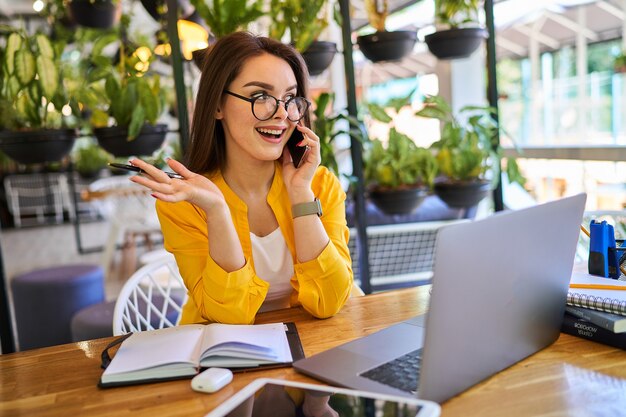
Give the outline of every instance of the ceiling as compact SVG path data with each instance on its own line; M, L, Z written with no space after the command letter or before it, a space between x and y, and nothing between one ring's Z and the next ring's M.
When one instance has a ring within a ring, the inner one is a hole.
M625 12L622 0L497 0L494 10L496 25L496 47L498 60L505 57L518 58L528 56L532 38L537 40L540 51L555 50L567 45L575 45L577 34L582 34L589 43L621 37ZM363 77L366 84L375 84L391 78L405 78L421 74L432 73L437 62L436 58L429 53L423 42L418 41L412 54L399 62L371 64L358 51L355 55L357 78ZM418 30L418 39L423 40L424 35L433 31L432 18L434 14L433 2L429 0L390 0L390 10L405 10L389 18L387 26L389 30L409 28ZM0 0L0 15L32 14L32 0ZM362 0L350 1L353 29L363 28L367 23L367 18Z

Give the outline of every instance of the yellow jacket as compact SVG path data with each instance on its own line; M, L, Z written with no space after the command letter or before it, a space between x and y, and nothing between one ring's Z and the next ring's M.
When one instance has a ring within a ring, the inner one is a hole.
M158 200L156 206L161 225L166 250L174 254L190 297L183 308L181 324L214 322L229 323L252 323L267 294L269 284L255 274L246 205L228 186L220 173L210 178L223 193L230 210L247 263L239 270L227 273L209 257L208 239L205 212L188 202L169 203ZM347 246L349 235L345 217L345 194L336 176L323 166L318 168L312 181L312 190L322 204L323 213L321 220L330 239L329 244L316 259L302 263L297 262L290 200L283 182L282 167L278 162L267 200L277 220L293 259L295 274L291 279L293 290L290 301L292 306L299 305L315 317L326 318L337 313L349 297L353 280L350 254Z

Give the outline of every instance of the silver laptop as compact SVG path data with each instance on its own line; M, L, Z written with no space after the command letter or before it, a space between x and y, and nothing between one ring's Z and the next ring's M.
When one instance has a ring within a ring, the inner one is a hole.
M503 212L479 221L457 224L442 228L438 234L435 252L433 283L428 314L392 326L375 333L294 363L294 368L298 371L330 383L355 389L408 396L442 402L509 366L551 344L558 338L586 199L585 194L575 196L517 211ZM394 375L384 375L388 370L407 359L419 364L420 369ZM408 379L409 386L399 383Z

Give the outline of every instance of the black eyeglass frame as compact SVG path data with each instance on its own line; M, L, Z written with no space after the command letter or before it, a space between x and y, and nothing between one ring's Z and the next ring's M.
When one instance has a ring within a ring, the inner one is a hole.
M224 90L224 93L228 94L235 97L248 102L251 104L251 110L254 117L261 121L265 121L271 119L277 112L281 102L284 103L284 107L287 114L287 119L293 122L297 122L304 118L312 103L304 97L296 96L290 98L286 100L282 100L275 97L271 95L266 93L262 95L249 98L238 94L228 90ZM264 96L273 98L276 102L276 106L272 114L265 118L260 118L255 114L254 109L254 105L257 100ZM301 99L306 103L306 107L302 113L302 116L296 120L292 120L289 116L288 106L290 102L296 98Z

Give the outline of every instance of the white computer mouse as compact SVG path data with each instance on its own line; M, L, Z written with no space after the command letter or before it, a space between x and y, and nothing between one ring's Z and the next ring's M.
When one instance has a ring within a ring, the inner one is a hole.
M191 381L191 385L192 389L199 392L212 393L219 390L231 382L233 378L233 374L229 369L221 368L209 368L194 377Z

